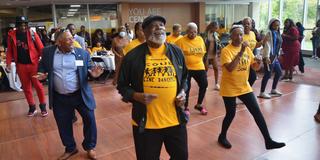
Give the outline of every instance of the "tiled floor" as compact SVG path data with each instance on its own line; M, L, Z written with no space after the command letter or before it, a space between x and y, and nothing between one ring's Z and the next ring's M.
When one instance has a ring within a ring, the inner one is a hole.
M313 120L313 116L318 107L320 99L320 86L305 85L300 83L282 82L279 83L279 88L284 94L282 97L265 100L259 99L260 107L264 115L273 139L286 142L287 146L281 149L269 151L265 149L263 139L252 117L245 107L241 105L237 108L237 113L228 133L228 137L233 146L231 150L226 150L218 145L217 139L225 112L223 101L218 92L213 90L213 73L211 69L208 74L209 86L204 102L209 112L207 116L202 116L196 110L191 110L191 120L188 125L189 157L190 160L247 160L251 159L264 160L276 160L280 159L293 160L320 160L320 125ZM27 105L24 99L0 103L0 160L35 160L56 159L64 150L58 134L57 127L51 111L48 117L44 118L37 116L32 118L26 117ZM96 118L98 129L98 143L96 148L99 159L106 160L131 160L135 159L135 154L132 137L130 121L130 113L131 105L121 102L121 98L109 80L105 85L93 88L97 103ZM70 159L86 159L86 155L81 147L82 137L82 123L80 119L74 126L74 133L80 153ZM193 82L190 100L190 105L195 104L197 97L197 85ZM309 77L306 81L310 79L319 84L319 76L312 76L311 73L305 73L304 77ZM254 86L254 89L257 95L260 87L261 76ZM169 158L164 147L160 158L167 160ZM320 74L320 70L313 70L314 73Z

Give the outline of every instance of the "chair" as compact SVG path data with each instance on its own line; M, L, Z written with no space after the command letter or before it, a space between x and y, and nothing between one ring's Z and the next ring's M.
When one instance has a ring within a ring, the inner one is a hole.
M94 65L102 67L104 70L103 74L99 77L95 78L94 79L96 83L102 83L104 84L109 77L111 73L107 70L106 69L106 65L102 58L100 57L92 57L91 60L93 61Z

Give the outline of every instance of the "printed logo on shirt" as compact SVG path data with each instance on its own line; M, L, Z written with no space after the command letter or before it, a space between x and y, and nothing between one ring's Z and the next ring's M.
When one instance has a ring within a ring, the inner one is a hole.
M243 54L240 60L239 64L237 68L237 71L247 71L250 57L249 56L248 54Z
M144 71L144 81L145 87L154 88L170 88L170 85L161 85L160 83L166 82L167 83L175 82L176 80L176 74L172 64L168 58L148 58L146 63L146 67Z
M21 47L22 49L29 50L28 45L28 44L22 41L19 40L18 39L16 43L17 47Z
M185 55L188 56L194 55L195 56L203 56L205 51L204 52L202 47L198 48L191 48L193 47L189 48L189 52L186 52Z

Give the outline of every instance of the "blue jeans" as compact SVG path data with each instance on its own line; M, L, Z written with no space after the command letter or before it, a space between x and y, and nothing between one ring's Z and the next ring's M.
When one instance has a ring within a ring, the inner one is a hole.
M261 89L260 92L264 92L267 85L269 79L270 79L272 71L276 72L275 73L274 80L273 79L272 89L276 89L278 82L282 74L281 67L279 62L276 58L272 64L269 64L269 68L268 70L267 65L268 64L264 63L264 74L261 85Z
M320 40L320 38L313 37L312 41L313 51L313 56L317 56L317 50L319 46Z

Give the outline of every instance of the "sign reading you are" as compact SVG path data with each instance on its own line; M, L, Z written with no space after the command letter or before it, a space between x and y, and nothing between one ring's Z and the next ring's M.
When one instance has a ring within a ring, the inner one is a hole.
M129 11L129 23L133 23L142 22L144 19L145 18L150 15L161 15L161 9L159 8L130 8Z

